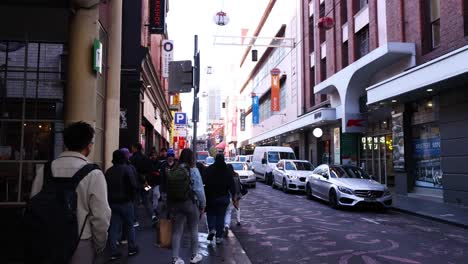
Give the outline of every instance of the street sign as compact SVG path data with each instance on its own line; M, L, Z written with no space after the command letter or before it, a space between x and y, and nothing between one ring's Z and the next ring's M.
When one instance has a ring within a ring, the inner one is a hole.
M169 89L168 89L170 93L186 93L191 92L193 85L193 76L192 61L170 61L169 64Z
M172 60L173 62L173 53L174 45L172 40L163 40L162 45L163 49L162 50L162 61L163 59L162 68L162 77L164 78L168 78L169 76L169 64Z
M186 113L182 112L176 112L174 116L174 124L177 126L185 126L187 123L187 117Z

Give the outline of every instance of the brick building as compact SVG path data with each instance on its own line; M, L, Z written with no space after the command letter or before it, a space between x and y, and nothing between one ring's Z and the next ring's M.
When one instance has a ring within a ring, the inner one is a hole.
M468 118L467 114L468 104L468 67L466 62L468 57L468 1L460 0L443 1L435 0L402 1L396 0L355 0L351 1L321 0L303 0L302 4L303 10L303 76L304 112L319 112L326 108L335 112L336 120L318 126L325 132L321 138L314 138L308 130L303 137L308 139L304 152L317 164L326 162L338 164L351 163L361 166L381 182L394 188L399 193L411 193L438 198L447 202L468 204L468 153L464 149L468 142ZM318 22L321 17L332 17L335 23L331 29L318 28Z

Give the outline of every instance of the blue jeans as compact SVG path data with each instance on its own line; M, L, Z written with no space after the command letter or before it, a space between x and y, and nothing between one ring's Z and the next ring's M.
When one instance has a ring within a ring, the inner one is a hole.
M128 243L129 250L137 248L136 247L135 229L133 226L134 217L133 210L133 205L131 202L119 204L110 204L112 212L110 224L109 235L109 239L111 254L117 254L117 242L120 238L121 230L127 235Z
M223 196L218 198L207 200L207 206L206 210L207 214L208 227L210 232L216 229L216 237L221 238L223 234L224 224L226 211L230 201L229 196Z

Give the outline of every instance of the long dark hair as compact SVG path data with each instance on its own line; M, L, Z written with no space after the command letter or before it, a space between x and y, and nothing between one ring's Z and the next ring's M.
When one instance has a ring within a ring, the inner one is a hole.
M180 155L179 160L179 164L185 163L186 164L190 167L194 167L194 155L192 150L188 148L184 148L186 149L183 149Z

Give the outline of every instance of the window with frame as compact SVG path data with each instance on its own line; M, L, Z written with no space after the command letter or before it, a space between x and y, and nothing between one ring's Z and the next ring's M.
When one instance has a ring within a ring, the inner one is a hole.
M356 13L363 9L364 8L368 5L368 0L355 0L354 2Z
M360 30L356 35L356 56L358 60L369 53L369 30L368 26L366 26Z
M423 41L424 41L423 45L425 45L424 51L429 52L436 48L440 46L440 0L424 0L424 4L423 8L425 9L424 16L424 34Z
M320 4L319 11L319 16L320 18L325 17L325 0L324 2ZM326 41L326 30L324 29L319 29L320 31L320 43L322 43Z
M310 91L309 102L310 106L314 106L315 104L314 88L315 84L315 67L311 67L310 70Z
M464 15L463 13L464 19L464 35L467 36L468 36L468 0L464 0L463 3L463 7Z
M345 25L343 24L347 23L348 18L347 7L347 1L345 0L344 1L340 1L340 13L341 21L341 25Z
M280 84L280 111L282 111L286 110L287 94L287 92L285 82L284 82Z
M348 45L348 41L345 41L342 45L342 68L344 68L349 65L349 54L348 49L349 49Z
M321 60L321 82L325 80L326 80L327 76L327 62L326 57Z
M2 167L0 171L0 203L25 203L29 198L32 182L38 170L42 170L44 164L49 160L56 158L63 150L63 137L62 133L64 128L63 115L63 103L65 80L64 64L66 66L65 45L60 43L21 42L0 41L0 163Z
M309 41L309 51L311 54L314 50L314 39L315 41L314 34L314 28L315 30L314 21L314 16L311 16L309 19L309 33L308 37Z

